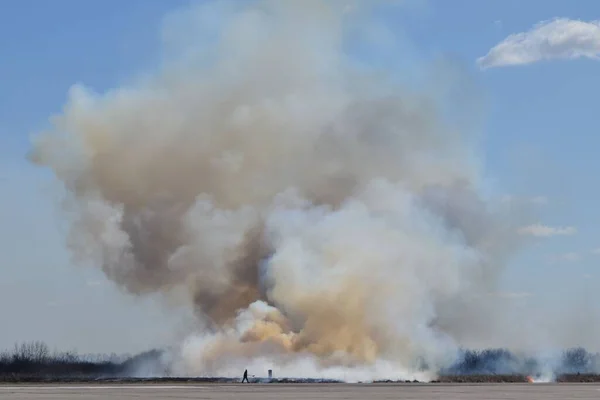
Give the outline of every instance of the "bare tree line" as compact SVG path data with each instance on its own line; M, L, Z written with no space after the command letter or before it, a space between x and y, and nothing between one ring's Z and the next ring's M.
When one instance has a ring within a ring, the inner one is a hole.
M160 358L162 351L154 350L134 356L111 354L79 354L74 351L51 351L48 345L41 341L14 344L13 349L0 352L0 377L88 377L119 377L134 374L137 366L144 362L157 362ZM168 371L161 371L162 375Z
M163 350L153 350L133 356L112 354L79 354L73 351L51 351L46 342L34 341L14 345L13 349L0 352L0 381L21 381L29 379L78 378L85 379L147 377L170 377L169 364L163 361ZM464 350L453 365L439 372L444 376L487 376L507 374L527 375L546 371L550 367L554 374L600 374L600 354L587 352L584 348L572 348L558 353L550 362L533 357L514 354L505 349ZM427 369L426 365L421 367Z
M0 363L13 362L29 362L42 363L54 361L55 362L81 362L104 363L110 362L115 363L120 363L130 357L129 355L118 355L114 353L110 354L79 354L74 351L51 351L48 345L41 341L32 341L34 342L19 343L15 344L12 350L7 350L0 352Z

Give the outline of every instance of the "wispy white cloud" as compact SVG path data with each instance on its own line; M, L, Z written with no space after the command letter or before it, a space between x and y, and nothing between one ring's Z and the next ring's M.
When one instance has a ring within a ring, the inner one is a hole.
M583 255L579 253L575 252L565 252L567 253L562 253L551 255L550 254L547 258L548 262L553 263L572 263L580 261L583 259Z
M600 255L600 248L596 248L590 251L592 252L590 253Z
M100 280L89 280L86 282L86 286L91 287L98 287L103 286L105 282Z
M549 202L547 197L543 196L538 196L530 199L530 202L534 204L541 205L545 205Z
M509 195L505 195L500 199L504 203L529 203L537 205L545 205L549 203L549 199L545 196L525 197L525 198Z
M577 229L574 227L553 227L540 224L533 224L526 226L522 227L517 231L521 235L526 235L540 237L548 237L561 235L565 236L577 234Z
M560 260L571 262L575 262L580 260L581 259L581 255L575 252L570 252L562 254L559 257Z
M507 299L521 299L531 297L533 296L533 294L528 292L493 292L488 294L491 296Z
M477 59L477 64L483 69L488 68L515 65L524 65L544 60L559 59L572 59L584 57L594 59L600 59L600 21L594 21L588 22L563 18L557 18L552 20L539 22L530 31L513 34L495 46L484 56Z

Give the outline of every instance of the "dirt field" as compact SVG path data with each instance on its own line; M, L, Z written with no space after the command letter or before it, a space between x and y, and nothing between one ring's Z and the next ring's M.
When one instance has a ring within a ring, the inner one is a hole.
M598 399L600 395L600 385L596 384L383 384L358 385L336 384L289 384L285 385L259 384L242 385L238 384L207 384L203 385L187 384L167 385L163 384L145 385L131 385L127 384L115 385L106 384L102 385L0 385L0 398L7 400L75 399L84 397L89 400L112 399L216 399L278 400L343 399L414 399L439 399L454 400L473 399L502 400L513 399L531 400L540 399Z

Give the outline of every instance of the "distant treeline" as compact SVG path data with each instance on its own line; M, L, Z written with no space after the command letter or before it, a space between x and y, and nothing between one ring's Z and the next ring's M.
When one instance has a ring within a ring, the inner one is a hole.
M547 374L559 375L570 374L596 374L600 372L600 354L587 352L584 348L572 348L562 351L532 355L516 354L506 349L464 350L458 360L448 368L444 369L440 372L445 375L489 375L520 374L524 375Z
M157 365L163 352L159 350L154 350L134 356L119 356L115 354L107 355L81 355L74 352L52 352L44 342L37 341L28 343L16 344L12 350L0 352L0 376L39 377L78 377L87 378L136 376L143 370ZM168 375L167 369L157 371L147 371L151 374Z
M0 353L0 380L30 378L82 378L87 379L141 377L167 377L171 375L168 364L164 359L165 352L161 350L153 350L133 356L101 355L80 355L73 352L51 352L46 344L40 341L14 345L13 349ZM528 356L516 354L504 349L472 350L464 350L451 366L438 372L445 376L522 375L549 374L557 375L574 374L600 374L600 354L587 352L584 348L574 348L563 351L544 355ZM426 365L421 365L422 369L427 369Z

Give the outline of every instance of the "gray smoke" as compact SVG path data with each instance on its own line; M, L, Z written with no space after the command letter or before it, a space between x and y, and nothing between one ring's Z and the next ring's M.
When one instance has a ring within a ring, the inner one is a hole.
M68 192L65 205L71 226L69 245L75 257L99 265L110 280L133 294L163 293L166 297L183 292L204 327L181 344L176 369L180 374L238 375L242 365L262 369L275 365L282 374L352 379L427 376L455 360L460 343L489 339L499 312L486 295L494 290L501 269L516 247L512 218L482 195L482 174L478 167L478 142L445 122L438 98L408 90L381 71L356 64L346 50L351 36L377 23L367 2L267 0L208 4L189 11L180 29L189 29L199 40L180 41L181 32L171 32L167 39L180 45L161 71L140 83L96 95L81 85L72 88L63 112L53 119L53 129L38 136L32 158L40 165L51 168ZM422 361L429 366L428 372L417 372ZM225 21L217 29L210 26L212 20Z

